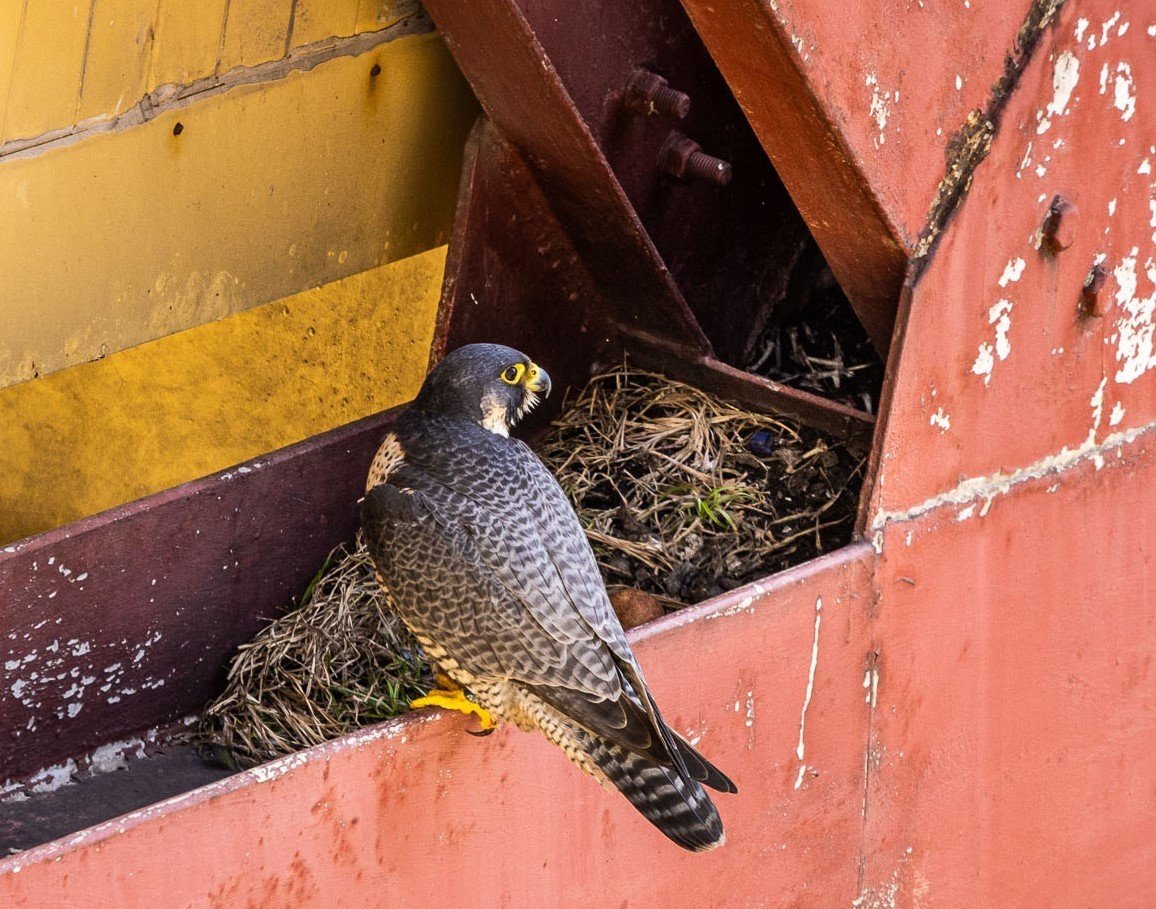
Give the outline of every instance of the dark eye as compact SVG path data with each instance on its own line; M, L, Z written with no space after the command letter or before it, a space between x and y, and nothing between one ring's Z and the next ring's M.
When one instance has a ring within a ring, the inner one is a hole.
M502 372L500 377L503 382L510 385L515 385L519 383L525 372L525 366L522 364L513 364L508 367Z

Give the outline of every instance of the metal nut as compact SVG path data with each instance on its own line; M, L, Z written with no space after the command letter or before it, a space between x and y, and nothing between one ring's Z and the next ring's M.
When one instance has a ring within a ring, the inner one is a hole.
M732 176L732 166L724 160L704 153L698 143L679 132L670 132L659 151L659 166L665 172L677 178L697 178L721 187L729 183Z
M635 69L627 81L624 99L628 109L638 114L651 115L656 114L679 120L683 119L688 115L690 107L690 99L688 95L669 86L666 79L645 69Z

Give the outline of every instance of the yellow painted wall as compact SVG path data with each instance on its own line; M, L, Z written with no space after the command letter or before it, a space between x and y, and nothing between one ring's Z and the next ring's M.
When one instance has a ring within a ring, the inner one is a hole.
M398 39L357 56L341 57L267 83L239 86L125 130L92 135L76 143L15 160L0 161L0 386L32 378L404 257L448 240L465 136L476 115L477 106L437 34Z
M465 140L479 108L439 37L409 0L0 0L0 478L0 541L9 542L221 469L411 398L425 373Z
M0 4L0 143L69 128L80 121L109 119L138 103L141 97L161 85L190 83L241 66L252 66L281 59L289 51L327 39L380 30L419 12L417 0L3 0Z
M310 290L0 392L0 545L220 469L405 401L414 396L425 374L447 248L440 248Z

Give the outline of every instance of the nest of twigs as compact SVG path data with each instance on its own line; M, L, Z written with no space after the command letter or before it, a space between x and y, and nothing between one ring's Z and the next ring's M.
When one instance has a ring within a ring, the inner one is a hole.
M400 715L411 700L430 688L430 673L418 646L400 620L385 610L384 597L376 581L367 551L360 545L351 552L342 547L333 551L301 598L301 602L239 648L230 667L226 689L203 713L199 736L211 746L217 758L228 765L246 766L329 740L363 725Z
M699 601L850 542L865 453L794 422L741 409L695 388L657 375L624 368L595 377L537 448L576 507L608 584L636 587L680 603Z
M865 453L793 422L741 410L694 388L653 374L623 368L594 378L536 446L576 508L609 586L641 589L653 594L668 609L695 602L847 543L851 535ZM405 712L408 701L429 687L428 670L416 645L399 621L387 612L364 548L335 550L299 603L240 649L231 667L225 692L205 711L200 734L226 763L251 764L334 738L357 727Z

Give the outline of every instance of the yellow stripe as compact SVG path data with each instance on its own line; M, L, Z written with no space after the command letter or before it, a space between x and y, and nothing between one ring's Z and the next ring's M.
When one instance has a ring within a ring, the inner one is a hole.
M433 332L446 249L440 248L43 378L0 390L0 541L8 542L200 476L407 400L415 394L424 376Z
M267 83L242 86L163 114L138 127L101 134L31 157L0 162L0 386L33 378L356 273L447 242L453 214L465 137L476 115L476 104L437 34L428 34L395 40L357 56L341 57Z

